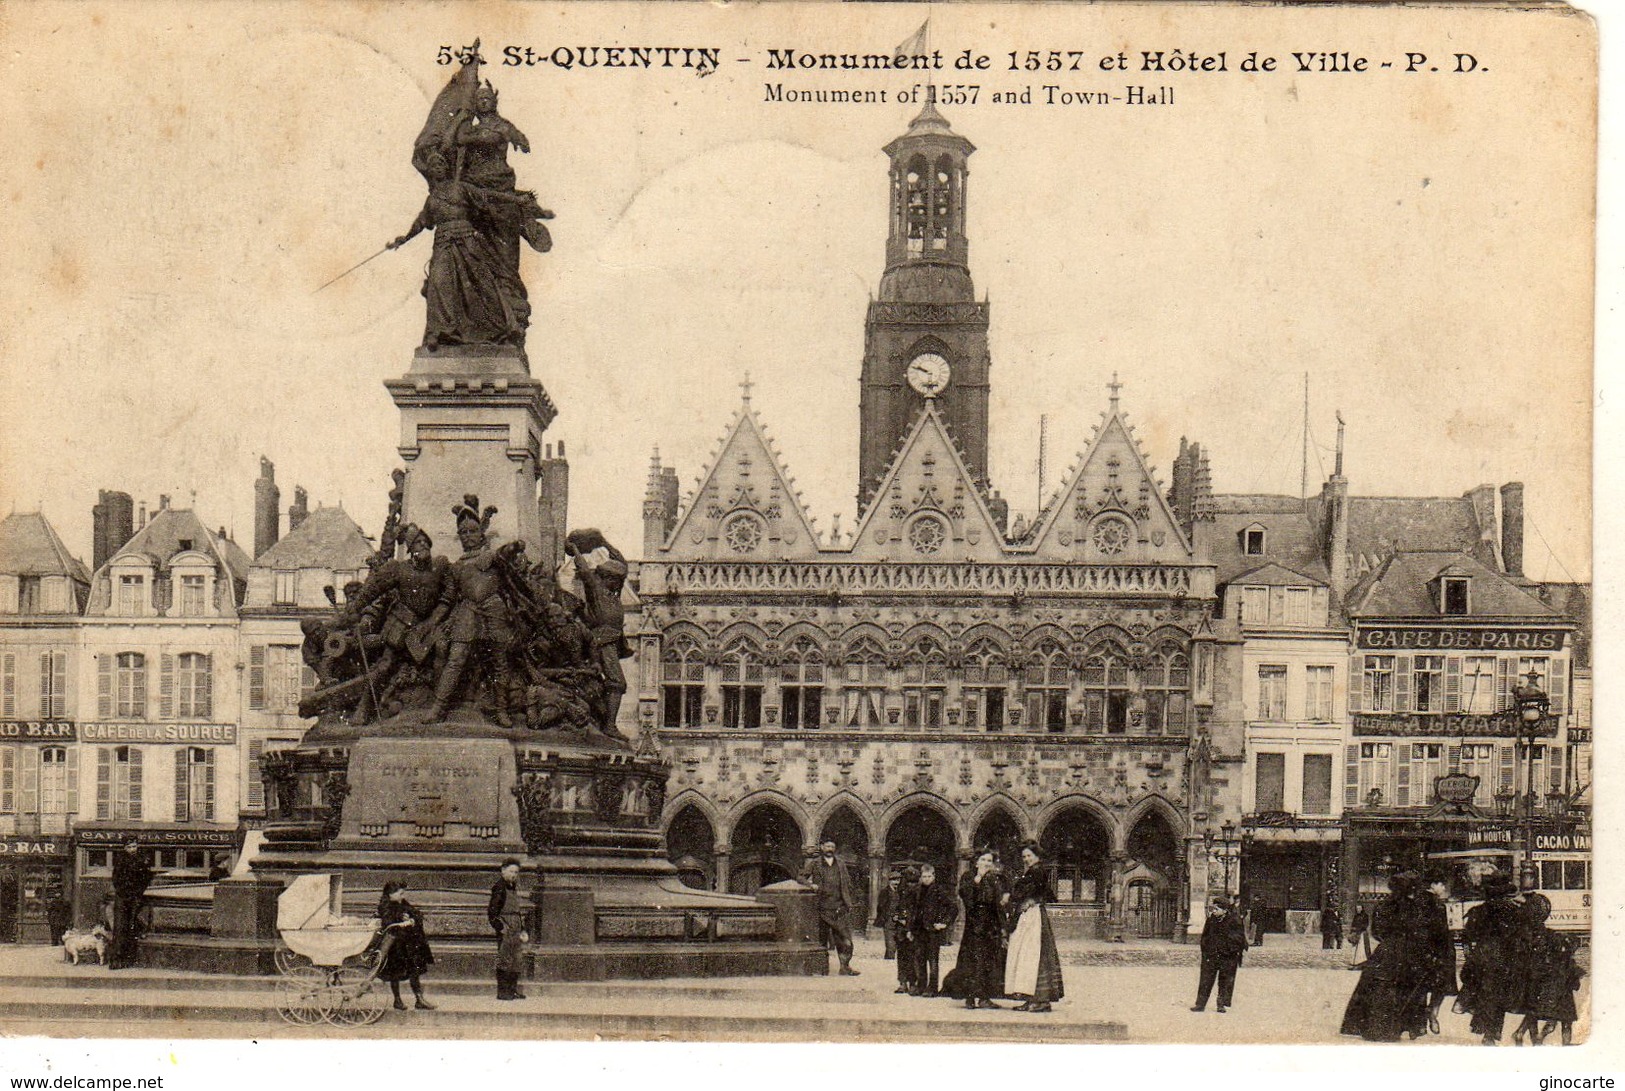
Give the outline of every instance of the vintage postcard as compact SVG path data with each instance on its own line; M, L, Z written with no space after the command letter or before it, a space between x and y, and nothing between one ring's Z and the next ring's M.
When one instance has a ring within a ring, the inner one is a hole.
M1564 5L886 4L36 4L0 12L7 257L0 280L0 1031L59 1038L1285 1044L1367 1047L1542 1045L1556 1058L1588 1055L1594 973L1613 938L1593 918L1591 461L1598 45L1592 17Z

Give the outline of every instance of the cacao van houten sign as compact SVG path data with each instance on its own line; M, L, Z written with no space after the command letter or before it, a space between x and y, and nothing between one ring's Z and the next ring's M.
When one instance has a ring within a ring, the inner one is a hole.
M1359 629L1358 647L1375 650L1410 650L1560 651L1563 647L1565 634L1562 630L1542 629L1487 628L1437 628L1406 626L1377 626Z

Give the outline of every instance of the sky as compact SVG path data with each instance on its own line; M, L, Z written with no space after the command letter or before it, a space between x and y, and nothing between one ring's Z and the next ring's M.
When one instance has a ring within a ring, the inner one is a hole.
M530 136L532 154L510 156L521 181L555 212L553 252L524 258L533 309L529 361L561 412L545 439L565 444L571 464L570 518L639 551L641 498L653 448L691 489L738 404L743 376L821 531L853 525L863 313L884 269L886 142L903 131L919 106L770 103L764 85L909 91L919 79L903 73L767 72L768 48L886 52L917 29L923 8L580 5L355 7L34 4L7 8L0 76L13 152L0 165L14 248L0 269L0 510L41 510L87 562L97 489L116 488L154 505L162 492L249 544L259 455L275 462L285 508L296 484L377 532L397 454L399 418L382 383L405 372L422 333L427 235L315 292L409 226L425 195L409 153L430 101L453 70L435 64L436 47L483 40L487 60L507 45L719 45L717 72L489 66L505 115ZM1592 124L1585 34L1559 15L1515 24L1495 11L1430 21L1427 12L1343 13L1332 31L1301 10L1105 9L942 7L932 9L932 46L991 55L979 84L979 102L941 110L973 144L969 205L972 273L992 312L991 477L1017 512L1036 509L1039 418L1047 416L1049 493L1087 441L1114 372L1153 468L1165 482L1182 436L1208 447L1217 491L1297 494L1301 481L1304 378L1309 376L1310 492L1330 469L1338 411L1347 422L1345 468L1355 495L1459 495L1480 482L1527 484L1526 572L1538 579L1590 578ZM1384 58L1471 51L1486 70L1467 75L1241 74L1238 58L1316 47ZM993 104L990 92L1046 85L1119 91L1129 82L1176 89L1174 106L1098 108ZM1153 48L1228 52L1228 73L1103 75L1099 55ZM1007 50L1054 44L1086 55L1080 73L1005 72Z

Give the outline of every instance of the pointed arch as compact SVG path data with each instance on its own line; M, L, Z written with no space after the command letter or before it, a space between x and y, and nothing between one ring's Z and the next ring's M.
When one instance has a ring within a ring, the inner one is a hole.
M982 622L966 630L959 638L959 642L968 652L981 642L988 642L1002 654L1007 655L1012 646L1016 643L1008 631L990 622Z
M804 835L808 837L808 814L804 805L779 788L762 788L749 793L741 798L727 809L728 829L732 830L743 816L762 804L773 804L786 811L799 827Z
M937 793L925 791L916 791L907 794L891 803L882 810L876 821L877 827L882 833L886 832L901 814L915 807L924 806L936 811L956 832L963 845L963 830L959 813L952 803Z
M1112 844L1115 848L1121 840L1119 820L1109 806L1093 796L1085 793L1070 793L1057 797L1046 804L1032 817L1031 826L1041 833L1056 817L1067 810L1080 809L1088 812L1110 832Z
M719 843L727 843L727 819L724 811L717 806L715 802L694 788L685 788L667 800L663 809L663 824L669 826L670 821L685 807L693 806L703 814L710 823Z
M1161 794L1151 794L1133 804L1123 817L1122 827L1124 831L1125 846L1128 834L1138 822L1148 814L1155 813L1163 818L1176 839L1183 839L1186 835L1187 826L1185 817L1177 806Z
M992 815L1002 812L1014 822L1024 839L1036 838L1036 828L1027 809L1007 793L1001 791L989 796L974 806L965 816L965 827L973 836L975 830Z
M1107 643L1115 643L1126 655L1126 650L1134 641L1134 637L1125 629L1115 624L1107 623L1092 628L1085 633L1080 643L1084 650L1085 655L1091 654L1096 646Z
M720 632L716 640L723 648L739 641L748 641L759 651L770 641L769 635L758 625L752 621L735 620Z

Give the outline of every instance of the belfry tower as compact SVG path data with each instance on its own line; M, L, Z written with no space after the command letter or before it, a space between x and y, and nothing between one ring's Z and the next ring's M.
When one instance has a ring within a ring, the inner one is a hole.
M889 220L885 270L878 297L868 307L860 400L859 511L866 509L898 446L927 399L933 399L978 483L986 485L989 381L988 303L977 303L969 268L966 223L968 159L975 149L929 102L904 133L885 147L890 163Z

